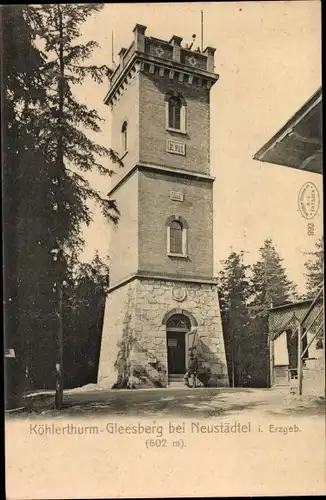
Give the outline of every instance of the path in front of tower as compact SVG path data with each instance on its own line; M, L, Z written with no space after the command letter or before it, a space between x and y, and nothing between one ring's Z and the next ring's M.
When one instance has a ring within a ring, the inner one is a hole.
M325 401L323 397L301 397L291 396L288 389L215 388L203 388L193 389L182 388L168 389L108 390L94 386L65 391L63 409L59 414L63 416L104 415L138 417L205 418L218 417L257 416L261 414L268 416L319 416L324 419ZM30 417L59 415L53 408L53 391L48 391L44 393L36 393L26 398L27 405ZM26 417L26 411L19 414Z

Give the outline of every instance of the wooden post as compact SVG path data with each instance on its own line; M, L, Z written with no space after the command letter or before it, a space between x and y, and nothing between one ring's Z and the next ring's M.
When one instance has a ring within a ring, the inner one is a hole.
M235 355L234 340L234 333L232 330L232 345L231 343L232 351L232 357L231 355L232 361L232 386L234 389L235 385L234 381L235 375L235 366L234 359Z
M57 335L57 346L58 354L57 352L56 374L56 382L55 405L55 409L62 410L63 394L63 339L62 316L62 285L60 281L57 286L58 288L58 305L57 318L58 322Z
M203 16L203 12L201 9L201 52L203 52L203 47L204 41L203 43L204 31L204 27Z
M302 361L302 327L301 323L299 323L298 328L298 375L297 373L298 379L298 391L299 395L302 395L302 380L303 376L302 369L303 368Z
M267 335L267 355L266 353L267 361L267 387L272 387L273 383L273 373L274 359L273 346L274 348L273 342L271 342L270 336L268 332Z
M59 66L58 97L59 98L58 113L58 131L57 158L58 180L58 196L59 194L57 216L58 214L57 233L58 248L57 263L58 267L57 280L57 293L58 297L57 312L57 350L56 375L56 383L55 408L61 411L63 398L63 340L62 307L62 286L63 282L62 269L63 264L62 245L59 234L60 228L60 209L61 195L60 176L64 168L63 134L64 108L65 78L64 51L64 44L63 19L61 5L57 5L58 24L59 36L59 54L58 52Z

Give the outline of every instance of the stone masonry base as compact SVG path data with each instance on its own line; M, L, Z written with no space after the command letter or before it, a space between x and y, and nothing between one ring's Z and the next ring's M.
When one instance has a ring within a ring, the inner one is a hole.
M110 292L106 302L102 338L98 378L98 383L103 387L114 388L168 387L167 339L164 318L171 314L186 314L197 324L197 340L198 378L203 381L203 385L214 387L225 387L229 385L220 311L216 286L211 284L183 283L161 280L138 278ZM179 291L178 301L174 298L172 291ZM180 289L184 297L180 300Z

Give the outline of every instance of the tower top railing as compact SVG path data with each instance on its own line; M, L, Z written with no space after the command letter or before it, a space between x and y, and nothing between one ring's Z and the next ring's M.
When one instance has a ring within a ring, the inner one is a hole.
M134 39L128 48L122 47L119 53L119 63L110 76L110 85L112 86L119 77L128 62L136 52L146 56L147 55L154 58L172 63L173 62L188 68L190 70L199 70L214 74L214 60L215 48L208 46L202 51L195 45L194 40L190 45L182 44L183 38L174 34L168 41L145 35L147 27L137 23L133 31L134 35Z

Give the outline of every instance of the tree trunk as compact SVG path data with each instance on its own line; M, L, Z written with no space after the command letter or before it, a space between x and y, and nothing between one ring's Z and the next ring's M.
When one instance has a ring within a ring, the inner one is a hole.
M63 378L63 339L62 316L62 288L61 283L58 283L58 311L57 315L58 319L58 329L57 333L58 343L58 348L56 370L56 383L55 406L56 409L61 410L62 406L63 398L63 383L64 379Z
M63 342L62 319L62 288L63 266L62 243L60 237L60 204L61 200L60 179L61 172L64 167L63 138L63 128L64 84L64 72L63 47L63 23L61 5L57 6L59 30L59 58L60 70L58 86L59 99L58 120L58 127L59 129L57 151L58 185L58 193L59 197L57 209L58 222L56 227L58 244L58 254L57 263L58 267L57 284L58 303L57 310L58 325L57 332L57 352L56 375L56 383L55 408L61 411L63 399L63 383L64 379L63 366Z
M234 389L235 385L235 355L234 338L234 332L232 332L231 341L232 365L232 386Z

